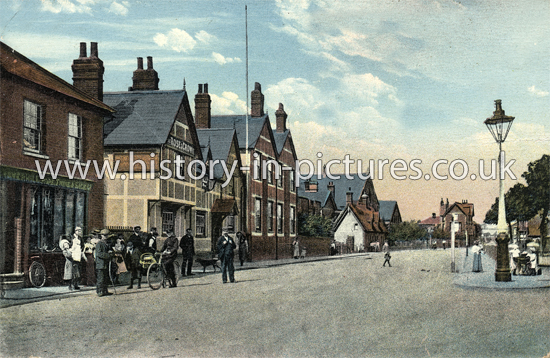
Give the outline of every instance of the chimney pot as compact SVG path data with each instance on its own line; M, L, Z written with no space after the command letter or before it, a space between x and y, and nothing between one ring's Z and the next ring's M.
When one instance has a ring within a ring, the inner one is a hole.
M208 93L208 83L205 83L204 86L204 93Z
M148 70L152 70L153 68L153 60L152 56L148 56L147 59L147 68Z
M98 58L98 43L96 42L91 42L91 52L90 57L94 58Z
M143 58L141 57L137 57L137 69L139 70L143 70Z
M85 42L81 42L80 45L80 53L79 58L85 58L87 57L87 53L86 44Z
M90 57L87 57L86 42L80 42L80 54L79 58L73 60L72 68L73 76L73 85L87 94L101 101L103 100L103 79L104 69L103 62L98 57L97 42L92 42Z
M202 84L198 84L198 93L201 94L203 93L203 86Z
M286 127L286 120L288 116L284 110L284 107L282 103L279 103L279 107L277 111L275 112L276 118L276 131L279 132L285 132L287 128Z
M251 116L254 117L260 117L264 115L264 96L261 92L261 87L260 83L256 82L255 84L255 88L251 93Z

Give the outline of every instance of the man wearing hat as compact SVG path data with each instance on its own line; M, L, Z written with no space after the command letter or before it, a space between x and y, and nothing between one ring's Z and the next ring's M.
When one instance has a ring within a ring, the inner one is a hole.
M94 256L95 254L96 274L97 279L96 288L96 292L99 297L107 296L113 294L108 291L107 287L109 279L108 276L109 262L111 259L111 255L109 252L109 248L107 244L107 238L110 233L108 229L102 229L100 232L100 241L96 245Z
M145 252L149 252L154 254L157 250L157 242L158 232L156 227L151 227L149 235L148 233L147 242L147 246L144 250Z
M134 249L143 250L143 246L141 228L140 226L135 226L134 228L134 232L132 233L128 239L128 241L134 242L133 243Z
M194 241L192 234L191 228L188 228L185 235L181 238L179 246L181 247L182 251L183 260L181 270L181 275L183 276L187 275L188 276L194 275L192 272L193 258L195 254Z
M169 287L177 287L177 281L174 266L174 262L177 257L178 244L178 240L174 234L172 230L166 231L168 237L165 241L163 245L161 250L162 254L162 262L165 268L168 278L170 286Z
M235 270L233 261L234 259L234 249L236 248L236 244L232 238L228 234L227 230L222 230L222 236L218 240L217 244L218 256L221 262L222 279L223 283L227 283L227 277L228 273L230 282L235 283L234 273L234 269Z

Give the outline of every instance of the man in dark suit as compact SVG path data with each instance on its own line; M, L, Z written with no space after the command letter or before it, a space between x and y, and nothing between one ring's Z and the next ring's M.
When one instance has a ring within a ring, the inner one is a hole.
M229 273L229 278L230 282L235 283L234 272L234 250L236 247L234 240L229 236L227 230L223 230L222 235L218 240L217 244L218 256L221 262L221 266L222 276L223 283L227 283L227 276Z
M161 250L162 254L162 264L164 265L169 282L170 286L169 287L177 287L177 281L174 266L174 262L177 257L178 244L178 240L172 231L167 231L167 238L164 243Z
M187 271L187 276L194 275L192 272L193 258L195 254L194 239L191 233L193 232L188 228L185 235L181 239L179 245L182 250L183 262L182 261L181 272L182 276L186 276L185 275Z
M100 240L96 245L94 254L95 258L96 275L97 279L96 288L96 292L99 297L107 296L113 294L108 291L107 287L109 279L109 263L112 257L107 244L107 239L110 232L107 228L100 231Z
M132 233L128 239L128 242L133 242L133 245L134 249L138 249L138 250L142 251L144 247L143 242L143 237L142 239L143 234L141 232L141 227L139 226L135 226L134 228L134 232Z

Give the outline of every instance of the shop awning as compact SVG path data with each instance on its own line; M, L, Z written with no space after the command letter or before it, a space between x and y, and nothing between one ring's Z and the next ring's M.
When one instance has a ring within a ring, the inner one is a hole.
M238 210L235 199L216 199L213 204L213 205L211 209L211 213L228 214L237 214Z

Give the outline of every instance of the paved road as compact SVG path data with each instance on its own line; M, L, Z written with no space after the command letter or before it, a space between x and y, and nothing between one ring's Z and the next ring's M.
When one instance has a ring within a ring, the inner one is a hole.
M178 288L153 291L147 289L101 298L91 295L81 295L0 309L1 332L0 351L4 356L176 357L540 357L550 353L550 312L547 289L517 290L487 290L465 289L453 284L453 275L449 271L450 250L393 252L392 268L381 268L383 260L381 253L338 260L313 262L237 272L237 284L222 284L220 275L209 275L181 281Z

